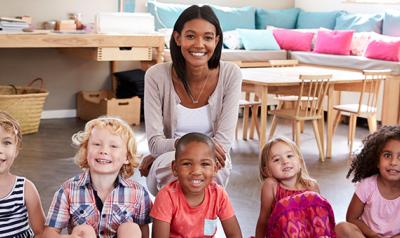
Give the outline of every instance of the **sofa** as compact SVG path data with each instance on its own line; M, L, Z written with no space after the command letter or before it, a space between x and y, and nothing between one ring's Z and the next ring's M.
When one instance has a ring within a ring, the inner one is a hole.
M392 69L393 77L385 81L381 100L384 105L391 104L390 111L387 106L382 113L378 112L378 119L384 124L400 124L400 27L400 11L390 11L374 14L356 14L343 11L319 12L309 12L298 8L280 9L269 9L249 7L234 8L211 5L220 21L224 34L224 48L222 52L222 60L235 62L242 66L268 66L268 60L291 59L297 59L300 63L359 69ZM188 5L180 4L164 3L148 1L148 11L155 16L155 23L156 29L165 35L165 41L166 49L164 53L164 60L170 60L168 45L174 23L179 15ZM344 93L342 98L350 97Z

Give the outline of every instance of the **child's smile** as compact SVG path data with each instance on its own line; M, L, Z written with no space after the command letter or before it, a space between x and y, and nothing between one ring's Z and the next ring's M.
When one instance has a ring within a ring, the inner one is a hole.
M207 144L199 142L192 142L184 146L184 150L179 154L179 158L173 164L173 171L175 176L177 176L182 188L185 195L192 194L204 194L204 188L210 184L216 172L215 167L215 157L213 152L212 152Z

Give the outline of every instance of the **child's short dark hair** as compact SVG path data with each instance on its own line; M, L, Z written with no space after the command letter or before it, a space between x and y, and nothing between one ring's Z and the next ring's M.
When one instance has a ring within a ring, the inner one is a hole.
M351 182L357 182L363 179L379 173L378 165L379 161L383 148L389 140L396 140L400 141L400 125L394 126L384 126L377 131L369 135L363 139L363 147L361 151L356 156L352 162L351 166L346 177L349 178L354 171L354 176Z
M178 159L180 154L184 149L185 145L186 145L192 142L198 142L206 144L214 154L215 152L215 145L213 141L210 137L206 135L201 133L193 132L194 133L189 133L178 139L178 141L176 145L175 160L177 160Z

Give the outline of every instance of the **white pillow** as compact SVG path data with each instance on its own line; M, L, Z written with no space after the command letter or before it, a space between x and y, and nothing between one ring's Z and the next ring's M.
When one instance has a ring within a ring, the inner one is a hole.
M231 31L227 31L223 32L223 45L229 49L243 49L244 47L240 39L240 36L238 31L237 30L233 30Z

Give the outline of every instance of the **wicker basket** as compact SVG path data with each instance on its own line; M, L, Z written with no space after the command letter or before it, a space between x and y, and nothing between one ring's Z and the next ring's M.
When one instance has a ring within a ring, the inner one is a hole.
M39 128L39 125L44 103L48 93L47 91L43 89L43 79L39 78L33 80L25 87L16 87L12 85L6 86L0 86L0 111L5 111L12 115L15 119L19 121L22 130L22 134L28 134L37 132ZM39 89L30 87L35 82L41 82Z

